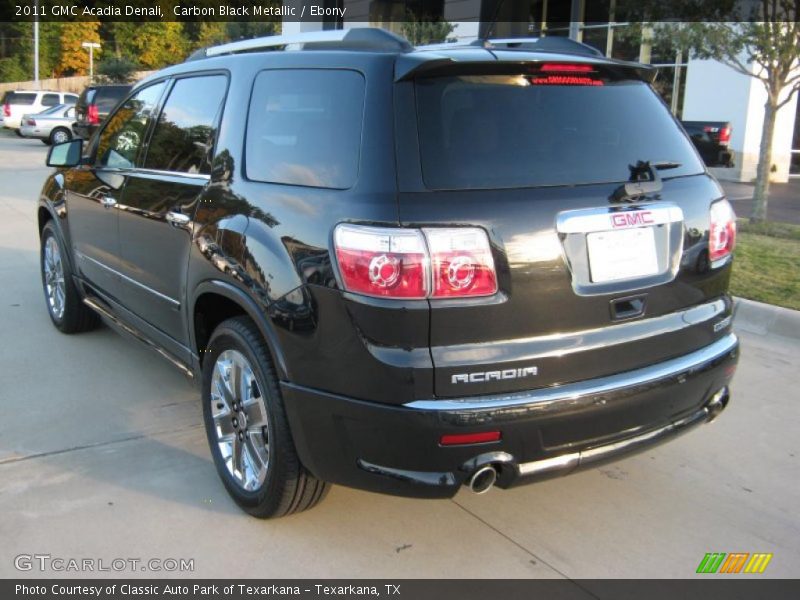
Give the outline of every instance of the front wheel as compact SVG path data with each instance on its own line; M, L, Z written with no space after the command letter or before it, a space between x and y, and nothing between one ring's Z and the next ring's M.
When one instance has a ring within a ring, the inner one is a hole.
M327 493L329 485L313 476L299 461L290 432L277 380L267 347L260 333L248 317L237 317L225 321L214 330L203 361L202 398L205 424L211 451L217 471L231 497L248 513L259 518L276 518L311 508L321 501Z
M52 222L48 222L43 228L41 236L40 268L45 298L49 315L54 325L64 333L74 333L92 329L99 321L97 315L82 302L79 292L73 280L70 267L65 258L63 247L58 237Z

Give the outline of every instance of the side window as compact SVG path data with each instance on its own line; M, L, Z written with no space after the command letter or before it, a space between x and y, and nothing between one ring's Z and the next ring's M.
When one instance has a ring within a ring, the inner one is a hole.
M79 98L75 95L71 94L65 94L63 98L63 104L72 105L76 104L77 98Z
M165 103L148 146L144 167L153 169L187 173L209 174L211 169L211 157L215 136L215 122L224 97L227 85L227 77L220 75L183 78L176 81Z
M69 108L65 111L64 116L67 118L74 118L75 116L75 110L74 106Z
M130 168L135 166L136 158L144 138L148 122L165 87L165 83L161 82L150 86L141 90L123 103L108 121L99 138L96 157L98 166L102 166L118 168Z
M358 172L365 93L365 80L359 72L345 70L307 70L265 70L256 77L249 110L245 163L247 178L258 181L346 190L355 184Z
M42 106L48 107L55 106L60 104L60 99L59 94L54 94L50 93L48 94L44 94L41 101Z

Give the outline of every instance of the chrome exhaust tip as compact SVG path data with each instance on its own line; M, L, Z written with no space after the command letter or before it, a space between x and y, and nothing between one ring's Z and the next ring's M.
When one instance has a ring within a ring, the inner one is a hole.
M469 489L476 494L483 494L489 491L494 485L497 479L497 471L493 465L486 465L474 472L467 482Z
M708 414L707 421L709 423L715 420L728 404L729 398L729 391L727 385L716 392L707 403L706 408Z

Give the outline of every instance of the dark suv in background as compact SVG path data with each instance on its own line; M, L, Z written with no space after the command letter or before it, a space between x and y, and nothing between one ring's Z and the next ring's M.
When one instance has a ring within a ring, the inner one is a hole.
M128 93L132 86L125 84L115 84L113 85L91 85L84 89L76 102L76 122L72 125L73 134L77 137L88 140L97 128L105 121L109 114Z
M88 330L101 318L148 344L184 372L199 379L205 423L215 465L230 495L249 513L262 517L280 516L314 506L332 483L381 492L420 497L452 497L464 483L476 492L561 475L648 447L714 418L727 404L738 351L728 291L736 220L719 184L709 175L687 136L649 84L654 74L647 66L602 58L581 44L541 40L418 48L383 30L360 29L243 41L208 49L137 84L86 147L80 140L52 148L47 163L58 168L44 184L38 209L43 283L50 319L66 333ZM709 255L703 270L681 258L700 249Z

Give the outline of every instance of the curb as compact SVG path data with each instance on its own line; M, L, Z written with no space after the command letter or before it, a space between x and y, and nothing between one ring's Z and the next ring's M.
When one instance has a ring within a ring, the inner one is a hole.
M737 329L760 335L777 335L794 339L800 339L800 311L789 309L742 298L736 297L734 308L734 324Z

